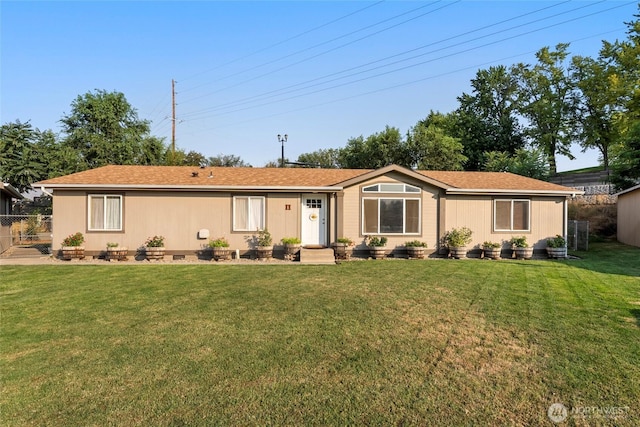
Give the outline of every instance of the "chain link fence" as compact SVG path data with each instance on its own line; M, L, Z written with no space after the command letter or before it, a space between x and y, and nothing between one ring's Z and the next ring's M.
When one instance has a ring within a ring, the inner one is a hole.
M9 249L22 248L31 248L33 253L47 254L51 252L52 234L52 215L45 215L35 214L33 215L0 215L0 253L6 253Z
M568 225L567 247L569 250L578 251L576 250L586 251L588 250L589 236L589 221L585 221L569 220Z

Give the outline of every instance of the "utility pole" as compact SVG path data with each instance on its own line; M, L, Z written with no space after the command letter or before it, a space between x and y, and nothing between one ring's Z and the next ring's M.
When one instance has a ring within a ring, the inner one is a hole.
M175 89L175 81L176 80L172 79L172 136L171 140L172 144L172 154L175 155L175 135L176 120L176 116Z
M284 168L285 166L284 145L288 138L288 135L286 134L283 136L280 134L277 135L278 140L281 144L281 166L279 167Z

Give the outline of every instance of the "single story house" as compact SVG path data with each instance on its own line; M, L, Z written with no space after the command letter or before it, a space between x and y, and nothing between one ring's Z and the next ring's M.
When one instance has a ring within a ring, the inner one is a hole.
M635 246L640 247L640 184L618 193L617 194L617 240L622 243Z
M0 181L0 253L5 252L11 246L12 242L11 227L12 223L10 219L5 216L12 214L12 199L23 199L23 197L18 190L11 185Z
M161 166L120 166L112 165L38 182L40 187L53 192L53 249L58 250L64 237L79 231L85 234L87 254L104 252L109 241L131 249L141 247L149 236L164 235L167 254L193 255L206 246L207 238L227 237L232 248L245 253L253 248L253 237L258 229L267 228L272 234L276 252L282 237L299 237L304 245L328 245L340 237L348 237L356 243L355 249L365 249L365 237L369 235L387 236L389 250L399 251L407 240L422 240L435 253L442 248L441 239L449 229L466 226L474 232L471 246L478 253L484 241L508 242L513 235L526 235L529 243L543 251L548 237L567 234L567 199L583 192L574 189L509 173L497 172L417 171L394 165L373 170L367 169L252 168Z

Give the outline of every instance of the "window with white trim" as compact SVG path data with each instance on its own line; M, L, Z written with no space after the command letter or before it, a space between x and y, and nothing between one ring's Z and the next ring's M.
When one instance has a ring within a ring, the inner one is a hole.
M530 200L524 199L494 199L494 231L530 231Z
M110 195L90 194L88 197L88 229L91 231L122 231L122 195Z
M422 190L418 187L407 184L399 183L379 183L362 188L362 191L368 193L418 193Z
M420 199L406 198L363 198L362 217L362 230L363 234L419 234L420 230Z
M265 224L265 197L249 196L235 196L233 199L233 219L234 217L233 228L234 231L255 231L264 228Z

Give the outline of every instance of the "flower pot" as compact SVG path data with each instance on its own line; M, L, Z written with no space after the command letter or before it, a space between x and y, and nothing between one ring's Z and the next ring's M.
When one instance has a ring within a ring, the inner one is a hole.
M384 259L386 251L386 247L377 246L375 247L369 247L370 254L373 259Z
M423 259L424 257L425 247L417 246L407 246L406 249L407 254L408 258L419 259Z
M223 260L227 260L231 259L231 249L228 247L212 247L212 260L218 261Z
M533 254L533 247L515 247L514 249L515 257L518 259L531 259Z
M62 259L66 260L79 259L85 259L85 250L84 246L62 246L61 249L62 255Z
M467 250L468 249L464 246L460 246L462 247L449 247L450 255L452 258L457 259L466 258Z
M346 243L334 243L333 242L332 247L334 251L334 255L336 259L350 259L353 253L353 247Z
M114 260L121 261L127 261L128 249L127 247L109 247L107 248L106 259L108 261Z
M145 247L145 254L147 259L149 260L153 260L154 261L163 259L165 254L165 248L163 247Z
M556 248L547 247L546 249L547 251L548 257L553 259L562 258L566 258L567 256L567 249L566 247Z
M284 258L287 260L295 260L296 256L300 249L301 245L302 244L288 243L284 245Z
M272 258L273 254L273 246L258 246L256 249L256 257L259 259L268 259Z
M485 258L492 259L496 260L500 258L501 250L501 248L489 247L483 247L484 255Z

